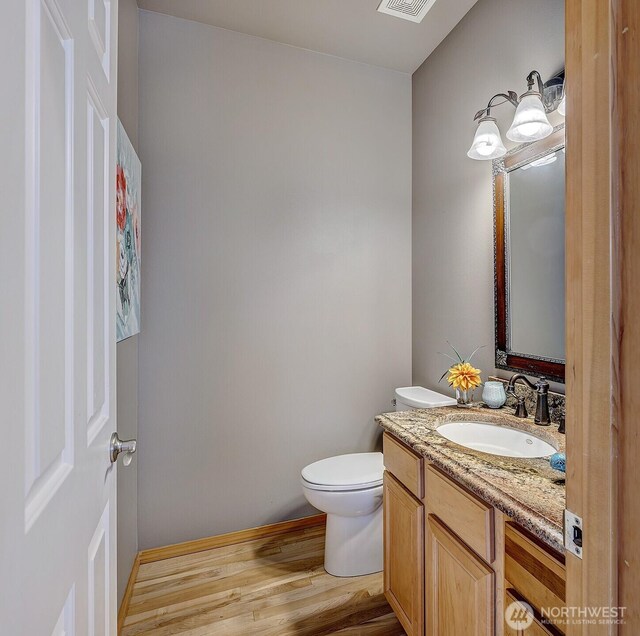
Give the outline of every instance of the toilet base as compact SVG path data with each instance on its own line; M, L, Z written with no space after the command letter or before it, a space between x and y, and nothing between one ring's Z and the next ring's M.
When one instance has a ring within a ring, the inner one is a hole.
M350 517L327 514L324 567L329 574L339 577L349 577L365 575L382 571L383 567L383 509L380 505L372 514Z

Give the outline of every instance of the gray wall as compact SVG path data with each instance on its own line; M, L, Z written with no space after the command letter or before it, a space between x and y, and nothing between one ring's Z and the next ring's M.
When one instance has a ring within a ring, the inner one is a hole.
M138 149L138 11L136 0L119 0L118 35L118 115L134 147ZM135 455L131 465L125 468L119 462L118 469L117 512L118 524L118 597L121 601L138 547L137 506L137 459ZM117 424L119 436L123 439L137 438L138 428L138 337L134 336L117 344Z
M411 380L411 78L401 74L158 14L140 12L140 147L143 166L144 238L143 290L144 327L140 336L139 529L141 549L311 514L301 492L298 473L306 463L335 454L373 449L380 436L372 417L390 408L393 389Z
M559 0L480 0L413 76L413 382L442 391L446 384L437 384L449 361L436 352L447 350L446 339L468 355L476 346L488 344L473 361L486 373L494 371L493 262L493 219L491 163L471 160L465 157L475 131L473 116L496 93L511 89L523 93L526 89L525 76L535 67L546 80L564 67L564 3ZM505 105L494 110L506 145L505 135L514 112L512 107Z

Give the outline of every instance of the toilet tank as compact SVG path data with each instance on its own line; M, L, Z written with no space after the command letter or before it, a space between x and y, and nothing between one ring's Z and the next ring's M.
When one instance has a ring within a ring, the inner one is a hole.
M454 398L420 386L415 386L411 387L403 387L395 389L395 411L401 411L412 410L424 408L432 408L457 405L456 399Z

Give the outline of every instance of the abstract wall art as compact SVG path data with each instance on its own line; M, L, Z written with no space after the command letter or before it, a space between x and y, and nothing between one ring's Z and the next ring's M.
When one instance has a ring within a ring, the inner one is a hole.
M118 342L138 333L140 329L140 266L141 244L141 163L120 121L118 119L117 136L116 187L116 337Z

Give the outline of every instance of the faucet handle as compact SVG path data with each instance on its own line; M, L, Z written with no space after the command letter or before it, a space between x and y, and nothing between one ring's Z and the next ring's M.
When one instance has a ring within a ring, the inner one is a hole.
M565 434L565 415L561 416L559 424L558 433Z
M538 392L548 392L550 386L549 383L545 377L540 377L537 382L536 381L535 387Z
M527 418L528 414L525 403L525 396L516 396L517 402L516 408L514 413L515 417L522 418ZM515 391L514 394L515 396Z

